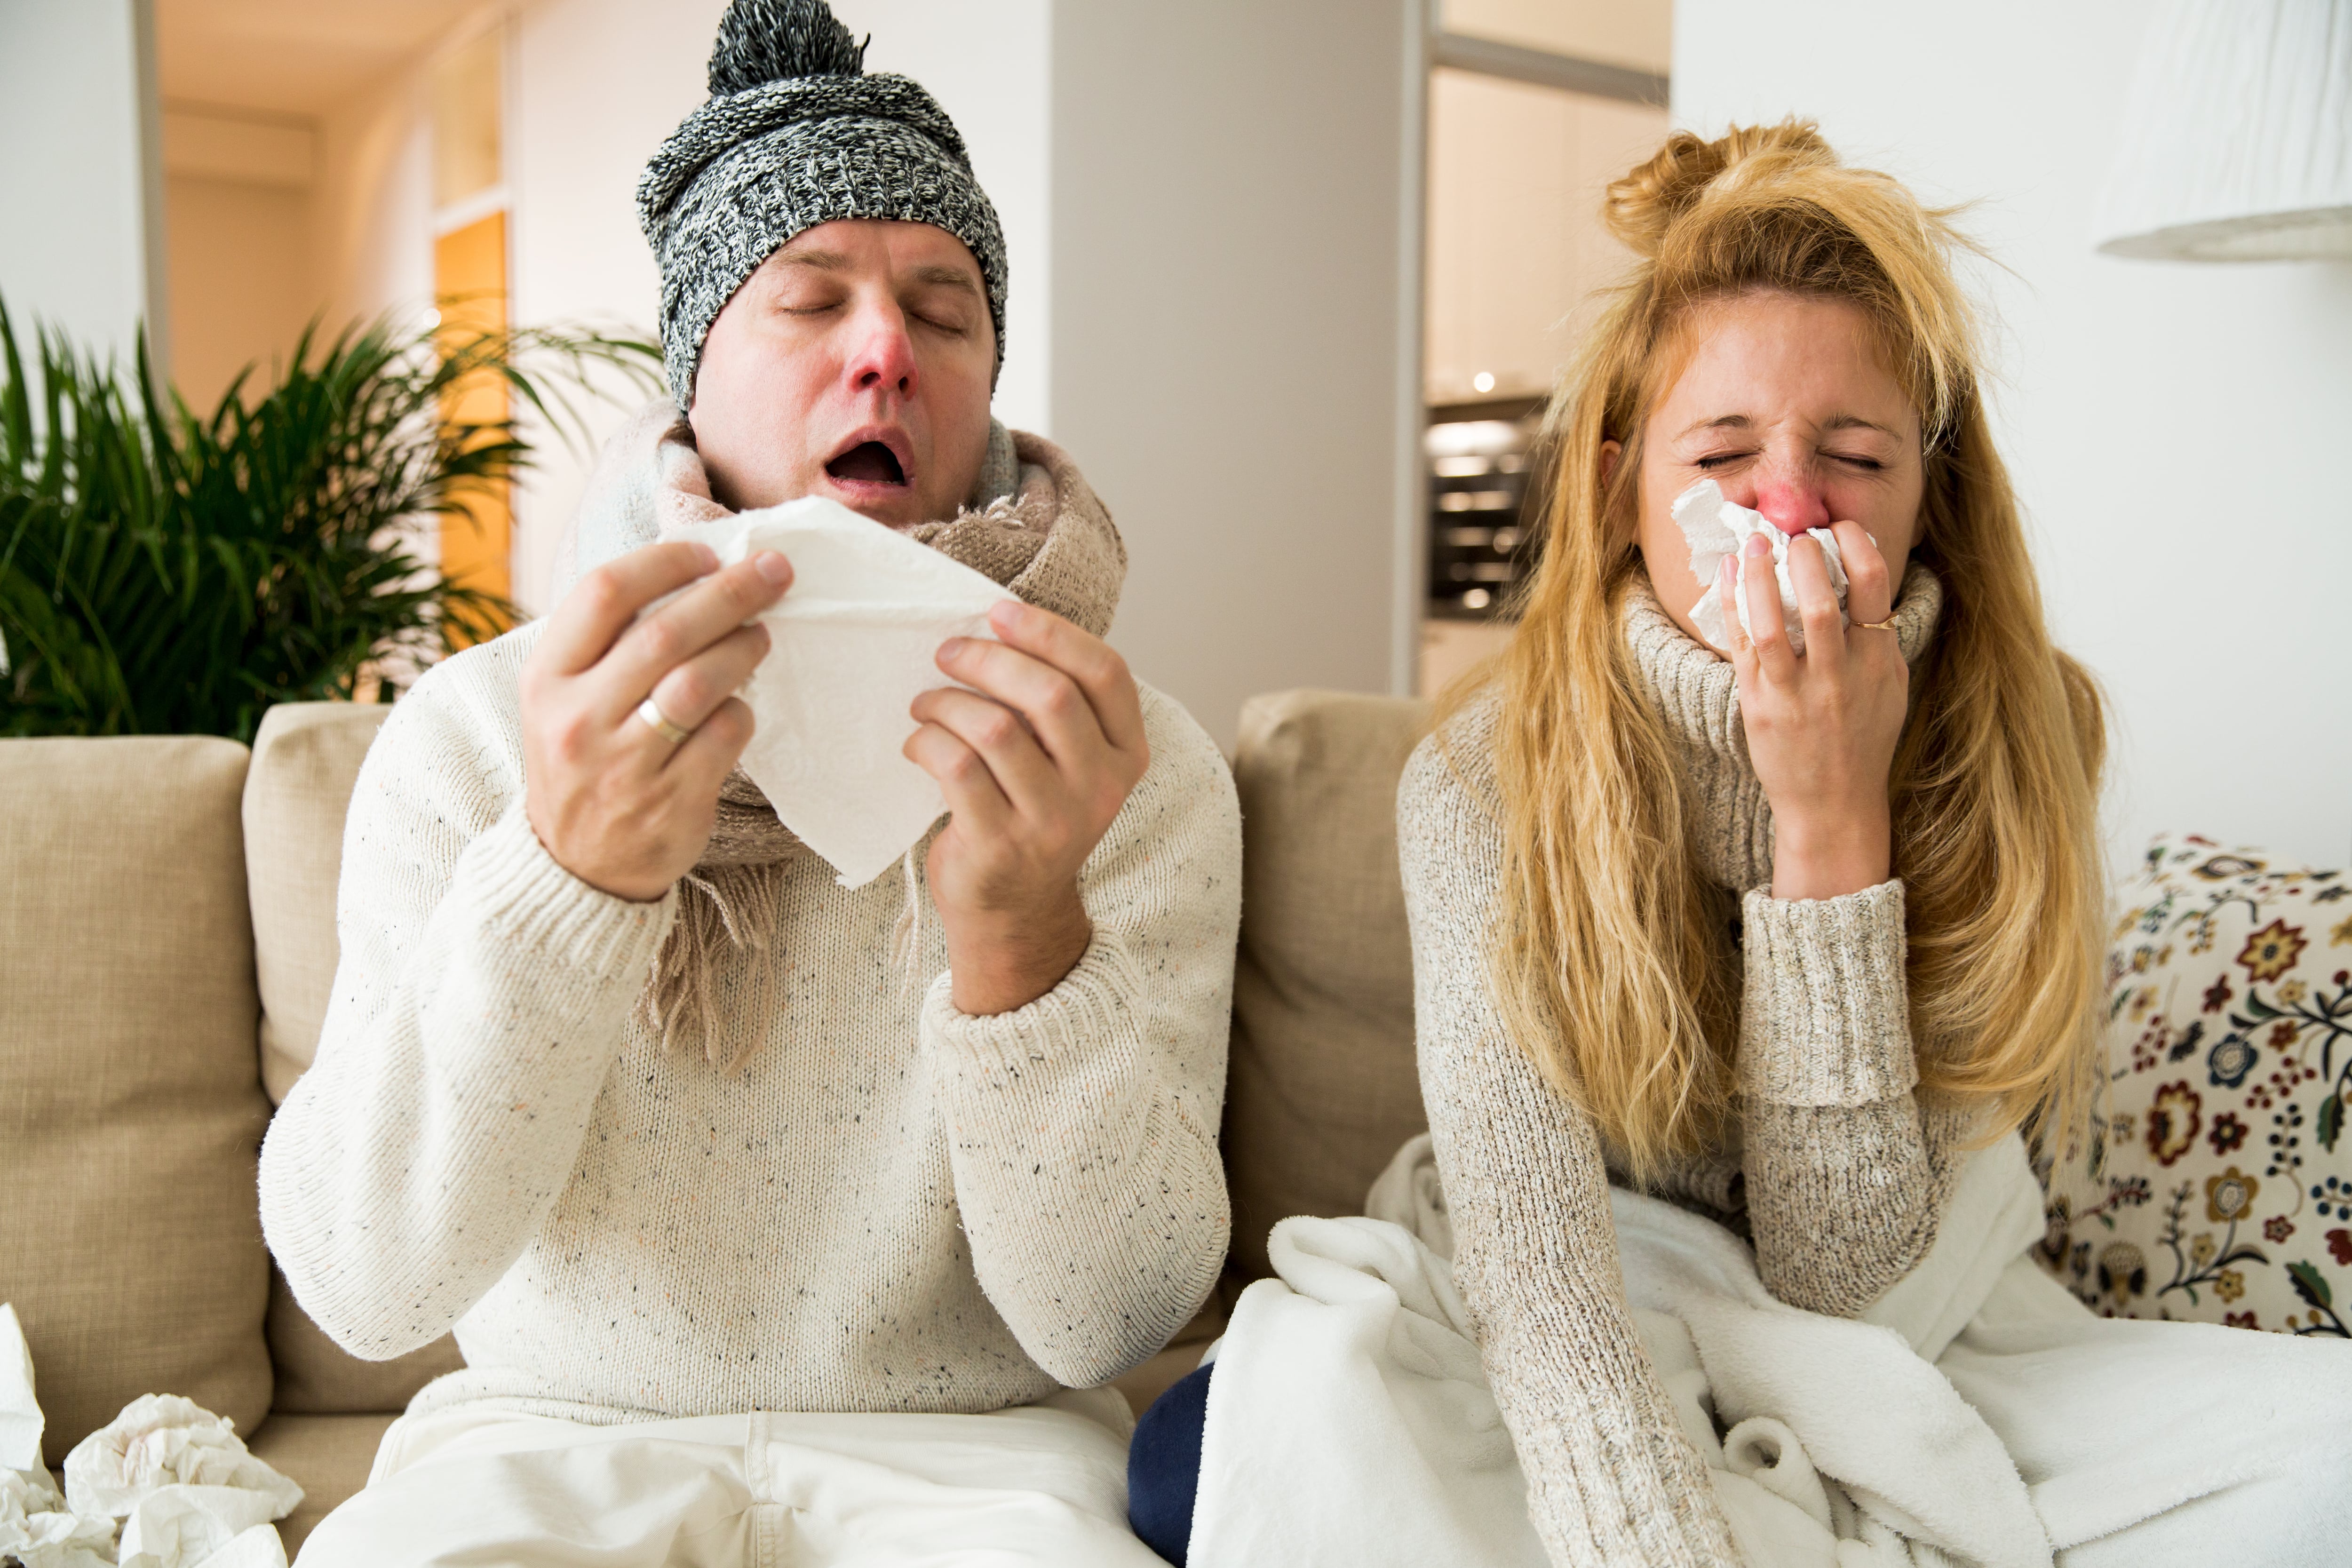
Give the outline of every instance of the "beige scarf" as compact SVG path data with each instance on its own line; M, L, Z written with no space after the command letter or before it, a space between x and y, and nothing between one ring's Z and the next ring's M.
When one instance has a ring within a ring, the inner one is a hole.
M1108 632L1123 582L1127 553L1110 516L1066 454L1048 441L992 422L990 449L973 496L952 521L916 525L907 534L1098 637ZM729 1075L741 1071L764 1030L743 1032L751 1044L724 1052L712 1017L714 969L728 949L764 955L782 926L785 864L805 851L748 776L738 769L721 785L714 830L701 858L681 881L678 912L637 1012L669 1053L698 1037L707 1060ZM731 514L713 498L688 424L667 400L656 400L607 446L574 523L559 550L556 589L559 597L582 573L629 549ZM909 961L919 931L920 890L910 848L905 869L908 904L898 932ZM748 1009L763 1014L772 1003L770 963L753 963Z

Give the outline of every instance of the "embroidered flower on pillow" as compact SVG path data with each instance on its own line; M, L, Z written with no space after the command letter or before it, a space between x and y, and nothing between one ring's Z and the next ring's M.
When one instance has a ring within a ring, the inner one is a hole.
M2048 1234L2035 1250L2044 1267L2095 1310L2112 1315L2200 1321L2278 1331L2352 1338L2352 1142L2344 1123L2352 1081L2352 919L2327 908L2352 897L2345 872L2285 866L2253 849L2226 850L2206 838L2162 836L2151 844L2140 873L2126 883L2105 966L2109 987L2105 1100L2087 1144L2066 1149L2049 1171Z

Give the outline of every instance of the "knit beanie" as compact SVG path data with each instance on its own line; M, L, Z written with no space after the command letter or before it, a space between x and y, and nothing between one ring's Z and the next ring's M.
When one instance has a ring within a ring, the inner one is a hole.
M732 0L719 26L708 73L710 98L682 122L649 161L635 195L640 220L661 274L660 332L668 380L679 408L690 408L696 372L708 330L731 295L773 252L806 228L841 219L901 220L932 225L961 240L977 262L985 284L1000 372L1005 345L1006 258L998 216L974 179L965 144L948 116L920 85L899 74L863 72L864 50L822 0Z

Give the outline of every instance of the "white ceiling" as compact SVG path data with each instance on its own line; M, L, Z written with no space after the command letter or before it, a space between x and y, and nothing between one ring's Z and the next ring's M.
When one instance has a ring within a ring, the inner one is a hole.
M273 115L314 118L342 102L433 43L467 14L482 7L482 0L157 0L158 65L162 96L168 101L236 108Z

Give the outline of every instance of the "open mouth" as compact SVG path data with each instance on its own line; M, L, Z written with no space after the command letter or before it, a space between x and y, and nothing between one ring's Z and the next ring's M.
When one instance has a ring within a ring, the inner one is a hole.
M898 458L888 447L878 441L868 440L854 447L824 465L826 473L838 482L902 486L907 482L903 468Z

